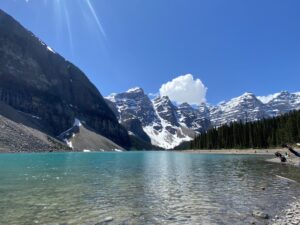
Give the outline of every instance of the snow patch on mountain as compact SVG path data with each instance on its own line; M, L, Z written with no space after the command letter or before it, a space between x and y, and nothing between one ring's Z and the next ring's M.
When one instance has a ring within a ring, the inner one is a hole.
M78 127L82 126L82 124L79 119L75 118L75 120L73 126L78 126Z
M190 136L185 135L181 127L175 128L176 129L176 133L175 134L171 134L166 128L168 125L162 123L163 127L161 131L158 131L151 126L148 126L144 127L144 130L151 139L151 144L161 147L165 149L172 149L180 144L185 141L190 141L194 138L188 137Z
M105 98L114 103L116 102L115 97L117 94L118 93L113 93L108 96L106 97Z
M78 133L80 128L82 125L81 121L77 118L75 118L74 121L73 126L59 135L58 138L62 140L72 149L73 149L73 146L72 139L75 138L76 134Z
M135 87L133 88L132 88L126 91L128 93L133 93L131 92L135 93L133 92L139 92L144 91L139 87Z
M47 49L53 53L55 53L55 51L49 46L47 46Z
M73 149L73 146L72 141L67 140L69 139L64 139L64 141L67 145L69 147L72 149Z
M273 100L273 99L277 98L280 93L276 93L274 94L269 95L265 96L259 96L257 97L262 103L266 104Z
M52 53L56 54L56 52L49 46L40 39L33 34L30 34L34 37L37 38L41 45L46 47L48 51L52 52Z

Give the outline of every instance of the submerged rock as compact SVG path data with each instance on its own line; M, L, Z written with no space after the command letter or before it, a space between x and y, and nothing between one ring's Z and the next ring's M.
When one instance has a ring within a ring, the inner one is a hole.
M104 221L105 222L109 222L113 221L113 217L106 217Z
M256 210L255 209L252 213L253 216L257 218L264 219L269 219L269 215L268 214L261 211Z
M114 218L112 217L107 217L102 221L101 222L94 224L97 225L106 225L114 220Z

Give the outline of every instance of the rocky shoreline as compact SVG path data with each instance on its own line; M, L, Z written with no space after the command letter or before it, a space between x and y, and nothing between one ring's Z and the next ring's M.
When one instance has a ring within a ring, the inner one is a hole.
M280 213L273 218L269 224L278 225L299 225L300 223L300 200L295 198L295 201L287 205L286 209L282 210ZM300 158L292 156L293 157L289 157L286 163L284 164L286 164L298 167L300 170ZM281 163L279 159L278 158L274 158L274 159L267 160L270 162L277 163Z
M291 156L288 159L287 157L287 162L282 163L284 162L280 162L282 161L278 158L275 158L267 160L269 162L276 163L280 163L289 165L294 166L300 168L300 159L299 157Z
M252 216L266 221L261 224L284 225L300 225L300 200L295 198L295 200L288 204L286 208L280 212L273 218L269 218L269 215L261 211L253 211ZM260 149L261 150L249 149L244 150L240 149L232 149L230 150L193 150L181 151L184 152L189 153L212 154L241 154L274 155L278 151L283 154L289 150L285 149L270 149L266 150ZM297 167L300 169L300 158L290 155L290 156L285 164ZM268 162L277 163L282 163L279 158L267 159ZM252 224L256 224L255 222Z
M283 210L280 214L281 215L276 215L275 217L270 224L277 225L299 225L300 223L300 200L296 200L296 201L288 205L287 209Z
M245 154L264 155L273 155L278 151L284 151L284 149L280 148L276 149L217 149L219 150L212 149L194 150L175 150L176 152L187 153L206 154Z

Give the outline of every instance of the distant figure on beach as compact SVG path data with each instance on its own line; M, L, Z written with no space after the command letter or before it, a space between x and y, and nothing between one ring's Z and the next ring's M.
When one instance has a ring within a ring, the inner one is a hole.
M276 157L280 158L281 162L287 162L287 161L286 157L279 152L276 152L275 155Z
M295 156L300 157L300 152L295 151L292 147L286 144L282 146L289 149L288 150L294 154Z

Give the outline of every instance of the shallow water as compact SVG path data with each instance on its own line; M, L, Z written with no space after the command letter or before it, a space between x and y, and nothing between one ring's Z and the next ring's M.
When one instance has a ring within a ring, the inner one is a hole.
M300 187L298 183L291 183L275 176L279 175L300 181L300 171L293 167L265 162L266 156L242 155L209 155L163 152L130 152L126 153L81 153L37 154L0 154L0 224L50 224L57 223L80 224L95 224L110 216L115 219L109 224L221 224L246 224L257 220L250 215L255 208L270 213L273 217L275 212L281 209L294 198L300 196Z

